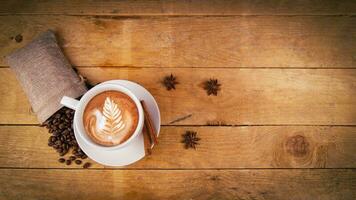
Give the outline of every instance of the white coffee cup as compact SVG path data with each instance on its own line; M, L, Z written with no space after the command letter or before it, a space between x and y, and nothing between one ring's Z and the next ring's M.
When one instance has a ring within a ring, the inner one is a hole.
M124 147L134 140L142 131L144 123L144 115L142 106L138 98L127 88L123 86L104 82L92 88L82 96L82 97L79 101L70 97L64 96L61 101L61 104L71 109L75 110L73 121L73 128L76 128L78 132L78 136L82 138L86 143L90 145L94 148L100 148L106 150L113 150ZM110 90L119 91L129 96L135 103L138 110L139 117L137 127L132 136L121 144L110 147L103 146L94 142L90 138L86 133L83 122L83 116L84 110L89 101L95 96L105 91L109 91Z

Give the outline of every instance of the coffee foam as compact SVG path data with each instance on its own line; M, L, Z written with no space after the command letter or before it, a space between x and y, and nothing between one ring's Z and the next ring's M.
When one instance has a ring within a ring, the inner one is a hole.
M90 100L85 109L83 119L83 123L86 131L89 137L95 142L102 145L107 146L112 146L120 144L127 140L134 132L136 129L138 121L138 112L137 108L135 104L131 98L125 94L117 91L107 91L97 95Z

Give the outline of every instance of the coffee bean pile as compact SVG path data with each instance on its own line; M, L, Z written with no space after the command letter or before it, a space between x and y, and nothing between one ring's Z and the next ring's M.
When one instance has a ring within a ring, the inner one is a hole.
M73 123L74 111L68 108L63 107L42 124L41 126L46 127L51 135L48 140L48 145L58 152L59 156L62 156L58 160L58 162L63 163L67 165L71 165L72 161L78 165L82 164L82 160L86 159L87 155L82 151L78 145L74 135L73 127ZM70 151L72 155L68 159L62 158ZM83 168L88 168L91 164L87 162L83 165Z

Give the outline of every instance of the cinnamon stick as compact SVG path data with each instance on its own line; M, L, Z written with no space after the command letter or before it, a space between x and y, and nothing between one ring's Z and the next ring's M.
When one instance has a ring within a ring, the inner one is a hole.
M153 125L152 119L149 113L146 105L144 101L142 99L141 104L143 108L144 114L144 121L147 129L146 129L149 136L150 136L151 144L158 144L157 136L156 134L156 130Z
M152 146L150 141L149 136L148 134L146 125L144 125L143 128L143 133L144 143L145 155L150 155L151 153L151 146Z

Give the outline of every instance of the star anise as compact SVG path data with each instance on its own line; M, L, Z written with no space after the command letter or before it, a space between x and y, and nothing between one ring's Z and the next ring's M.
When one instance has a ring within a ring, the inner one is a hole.
M217 79L211 79L204 82L204 89L208 92L206 93L210 96L211 95L217 96L217 94L220 89L221 84L219 84Z
M163 83L167 90L176 89L175 86L177 83L178 85L178 80L177 82L175 75L174 77L172 73L170 76L165 76L163 82Z
M196 149L196 145L199 145L198 141L201 139L197 137L197 132L193 131L186 131L186 133L184 134L182 134L183 140L180 142L184 143L186 149L191 148L192 148Z

